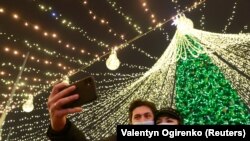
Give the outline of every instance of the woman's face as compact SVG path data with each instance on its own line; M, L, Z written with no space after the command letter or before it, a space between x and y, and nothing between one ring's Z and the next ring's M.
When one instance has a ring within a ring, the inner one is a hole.
M167 116L161 116L163 117L159 117L156 121L156 124L159 125L164 125L162 124L167 125L179 125L179 123L177 119L171 118Z

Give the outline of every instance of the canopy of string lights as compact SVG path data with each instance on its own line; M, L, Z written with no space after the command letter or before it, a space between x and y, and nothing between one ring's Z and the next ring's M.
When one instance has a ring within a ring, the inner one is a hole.
M66 80L72 82L76 81L87 75L95 76L97 86L98 100L83 106L84 112L68 116L90 140L96 140L114 133L116 124L127 124L128 117L127 113L128 105L133 99L142 98L155 102L158 108L170 106L179 109L184 118L184 124L250 124L250 116L249 112L250 102L250 57L250 38L249 31L250 19L248 13L250 2L246 0L192 0L188 1L174 0L169 1L163 0L136 0L78 0L74 1L62 0L25 0L21 1L1 0L0 5L0 44L1 48L0 77L0 104L1 126L0 133L2 140L48 140L45 133L49 125L49 118L46 103L53 83L60 80Z

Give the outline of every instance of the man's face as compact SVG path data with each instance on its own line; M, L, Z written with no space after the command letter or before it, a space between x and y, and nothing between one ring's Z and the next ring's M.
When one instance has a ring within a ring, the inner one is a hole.
M132 113L132 124L136 123L137 122L153 121L154 117L154 115L152 111L149 107L145 106L142 106L135 108Z
M159 124L163 124L168 125L166 124L171 125L179 125L179 123L177 119L172 118L165 116L161 116L163 117L159 117L156 121L156 124L159 125Z

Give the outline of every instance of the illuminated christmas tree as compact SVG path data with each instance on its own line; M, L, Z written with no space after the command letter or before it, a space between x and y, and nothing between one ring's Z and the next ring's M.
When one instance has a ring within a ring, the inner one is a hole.
M195 57L187 50L187 56L186 60L180 59L177 64L176 77L176 105L179 110L182 114L185 119L183 124L220 124L250 124L250 118L248 108L241 99L237 93L232 87L229 82L224 76L224 75L217 66L213 64L210 58L205 54L201 54L197 57ZM194 38L187 36L185 36L193 45L202 50L202 46ZM198 55L194 50L192 54Z

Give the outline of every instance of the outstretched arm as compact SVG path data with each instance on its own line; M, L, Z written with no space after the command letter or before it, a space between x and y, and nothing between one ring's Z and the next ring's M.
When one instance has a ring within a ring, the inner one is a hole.
M47 132L47 136L53 141L84 141L86 140L82 132L79 131L74 124L73 124L67 119L67 115L70 114L79 112L83 111L81 107L67 108L66 109L62 108L63 106L64 105L76 100L79 98L79 94L73 94L75 95L68 96L71 92L75 90L75 86L73 86L66 88L69 85L65 83L60 83L53 86L50 96L49 96L47 105L48 107L50 118L50 126Z

